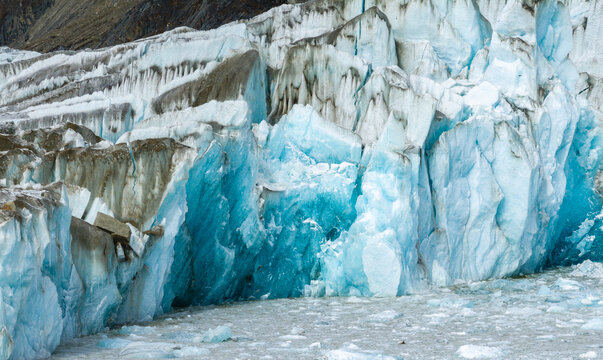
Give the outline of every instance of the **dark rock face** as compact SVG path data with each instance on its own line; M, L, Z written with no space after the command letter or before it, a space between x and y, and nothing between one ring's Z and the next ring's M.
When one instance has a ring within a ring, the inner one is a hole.
M54 0L23 0L19 1L7 0L0 1L0 45L8 45L14 43L18 39L24 36L30 26L38 20L43 15L45 11L53 5Z
M187 26L198 29L210 29L235 20L250 18L271 8L291 1L281 0L118 0L0 0L0 46L44 52L65 49L97 48L114 45L157 34L181 26Z

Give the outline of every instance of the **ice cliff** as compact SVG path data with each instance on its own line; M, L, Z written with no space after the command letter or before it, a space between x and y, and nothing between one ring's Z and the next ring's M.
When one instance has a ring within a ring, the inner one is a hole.
M603 3L598 0L359 1L317 0L298 5L283 5L257 17L204 32L181 28L161 35L105 49L43 54L1 49L0 60L0 358L46 357L62 340L103 330L113 324L147 320L176 306L216 303L234 299L337 295L392 296L419 291L429 284L442 285L534 272L547 266L603 257L600 160L603 87ZM120 232L102 224L102 219L118 225Z

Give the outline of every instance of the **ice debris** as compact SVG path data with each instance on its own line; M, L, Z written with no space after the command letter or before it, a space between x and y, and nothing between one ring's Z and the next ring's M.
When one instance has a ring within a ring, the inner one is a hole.
M398 356L393 356L376 353L364 352L360 349L354 346L349 346L343 349L333 350L329 351L326 355L326 359L331 360L403 360L403 358Z
M232 334L230 328L226 326L219 326L212 329L207 330L201 337L201 341L205 343L218 343L226 341L232 339Z
M603 263L595 262L587 260L582 263L575 266L575 270L572 271L571 275L576 276L603 279Z
M593 351L588 351L588 352L580 354L579 357L581 359L596 359L597 357L597 353Z
M388 322L399 318L403 316L403 314L394 310L385 310L385 311L378 313L370 315L369 318L371 321L380 322Z
M109 338L105 336L98 342L97 346L101 348L110 349L121 349L130 344L132 341L120 338Z
M480 345L464 345L459 348L457 352L458 356L467 359L498 359L503 358L503 353L499 348Z
M585 323L582 327L582 329L586 330L595 331L603 331L603 318L595 318Z

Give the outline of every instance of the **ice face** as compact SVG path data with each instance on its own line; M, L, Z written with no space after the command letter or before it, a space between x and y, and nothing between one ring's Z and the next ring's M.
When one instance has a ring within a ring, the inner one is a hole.
M261 175L264 182L261 197L263 201L263 227L266 232L266 239L257 259L251 289L253 296L283 297L298 296L304 293L305 286L320 273L318 254L321 244L336 237L342 230L347 228L354 215L353 204L361 152L361 142L358 136L325 120L309 106L296 105L270 132L265 147L267 153L266 166Z
M1 256L0 351L5 357L28 358L47 356L61 340L102 330L105 326L151 319L175 306L210 304L236 299L288 297L306 295L394 296L418 291L432 283L440 286L539 271L545 266L603 259L601 236L601 97L601 7L597 1L372 1L317 0L295 5L283 5L255 18L203 32L183 28L127 44L91 51L39 54L0 49L0 238L5 246ZM101 216L122 225L126 234L102 228L95 220ZM161 343L152 352L176 357L204 349L189 348L178 355ZM136 356L145 350L132 344L106 344L123 347L123 356ZM469 356L490 351L468 347L458 351ZM353 350L343 348L332 353L335 357Z
M61 308L71 307L78 302L81 293L77 288L79 278L68 255L71 241L68 228L70 216L67 204L61 203L60 188L49 191L42 189L19 192L8 191L3 189L1 194L3 202L13 205L3 207L1 232L5 249L2 253L2 318L2 354L7 357L30 358L50 355L50 351L59 344L64 327L68 331L75 326L68 312L63 318ZM21 214L22 220L6 214L6 210ZM27 207L19 209L15 203L21 202ZM73 275L76 279L73 288L69 280ZM41 311L31 311L37 308Z

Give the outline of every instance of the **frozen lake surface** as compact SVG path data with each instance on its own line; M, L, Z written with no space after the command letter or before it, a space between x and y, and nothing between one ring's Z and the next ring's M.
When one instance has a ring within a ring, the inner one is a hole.
M52 359L182 358L235 359L450 359L458 358L557 359L580 359L603 358L603 264L587 262L577 266L552 270L537 275L459 285L449 288L427 289L423 294L393 298L306 298L243 302L214 306L191 308L165 315L152 322L115 328L103 334L76 339L58 348Z

